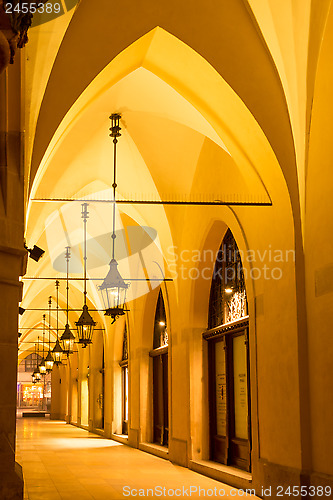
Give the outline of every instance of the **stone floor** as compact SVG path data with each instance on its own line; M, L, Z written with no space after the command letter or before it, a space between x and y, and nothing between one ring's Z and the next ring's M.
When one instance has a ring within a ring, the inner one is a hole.
M157 497L168 498L172 496L177 497L201 498L209 496L211 498L236 498L243 495L228 486L149 454L101 437L59 421L52 421L41 418L19 418L17 422L17 461L22 465L25 484L25 499L34 500L57 500L61 499L80 500L106 500L139 497Z

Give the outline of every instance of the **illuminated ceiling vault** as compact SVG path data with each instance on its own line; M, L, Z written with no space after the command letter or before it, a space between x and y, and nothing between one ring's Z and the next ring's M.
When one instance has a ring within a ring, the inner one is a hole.
M80 203L45 203L33 200L45 198L107 198L112 181L112 142L108 135L109 115L114 111L122 114L122 136L119 141L118 170L118 194L122 199L235 200L270 202L281 200L292 214L301 241L305 202L305 184L307 165L307 135L321 40L330 4L329 0L321 1L315 23L309 23L314 5L310 0L296 0L277 3L273 0L227 0L211 2L189 12L176 0L161 1L154 10L149 0L129 5L110 5L109 1L82 0L77 7L59 18L32 28L25 54L26 176L27 194L26 240L29 246L37 244L48 252L39 263L29 262L27 276L63 276L62 255L67 244L75 248L72 273L81 273L82 251L82 222L80 216ZM133 260L120 262L121 273L155 276L159 272L150 264L157 261L167 274L166 249L174 243L174 221L177 208L171 207L123 204L118 208L117 222L121 237L117 239ZM91 241L99 240L98 249L91 247L89 257L91 277L104 277L109 256L108 239L111 230L110 205L91 203L88 230ZM47 297L55 294L54 281L25 281L22 306L26 308L42 308L47 306ZM30 311L21 318L22 338L21 351L28 349L38 332L34 327L40 326L42 311ZM142 229L140 243L147 253L144 266L138 271L137 255L142 251L131 244L131 232ZM82 281L71 284L70 304L74 309L82 306ZM88 294L92 307L101 308L95 282L89 282ZM131 287L132 299L146 292L148 285L143 283ZM60 290L62 308L65 303L65 285ZM104 327L104 316L99 314L100 326ZM59 319L64 323L64 312Z

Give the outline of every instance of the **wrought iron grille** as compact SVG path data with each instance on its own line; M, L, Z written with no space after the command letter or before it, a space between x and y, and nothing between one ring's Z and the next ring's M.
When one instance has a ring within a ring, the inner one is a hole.
M214 268L210 294L208 328L210 329L241 318L247 315L247 304L244 275L241 257L237 244L230 230L228 230L223 240L218 252Z

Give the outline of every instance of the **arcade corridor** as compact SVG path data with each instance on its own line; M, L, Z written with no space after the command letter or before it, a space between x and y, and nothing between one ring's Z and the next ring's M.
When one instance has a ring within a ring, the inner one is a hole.
M231 492L237 498L236 490L231 487L144 452L98 436L60 421L51 421L38 418L19 418L17 424L17 460L22 465L25 484L25 499L34 500L56 500L65 499L86 500L90 499L105 500L131 498L140 494L139 489L144 489L146 496L152 496L151 490L158 486L164 487L175 491L175 495L170 494L162 497L177 496L184 497L183 488L189 492L192 486L191 498L201 498L205 489L206 497L216 488L225 492L224 498L229 498ZM196 493L201 487L201 496ZM218 498L217 494L211 498Z
M333 434L332 430L333 204L333 0L213 0L207 1L135 0L0 0L0 371L0 500L28 499L153 497L152 493L131 491L140 488L197 486L223 489L235 498L250 487L259 498L332 497L333 485ZM51 418L19 418L16 431L16 412L46 412Z

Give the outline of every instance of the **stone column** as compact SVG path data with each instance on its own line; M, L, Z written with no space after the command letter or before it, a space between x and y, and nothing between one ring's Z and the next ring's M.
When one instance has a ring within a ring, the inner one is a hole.
M18 306L22 296L22 284L18 278L25 273L27 253L24 249L24 216L23 177L21 122L21 99L20 88L21 80L19 57L17 63L0 76L0 316L2 320L0 331L0 375L1 379L0 390L0 499L23 499L23 482L21 468L15 461L16 404L17 382L18 335Z
M23 481L21 468L15 461L16 402L17 381L18 331L18 304L21 293L21 286L18 278L21 270L22 258L19 252L15 248L0 247L0 310L3 323L0 332L0 377L1 381L0 388L0 498L7 499L18 499L23 498Z

